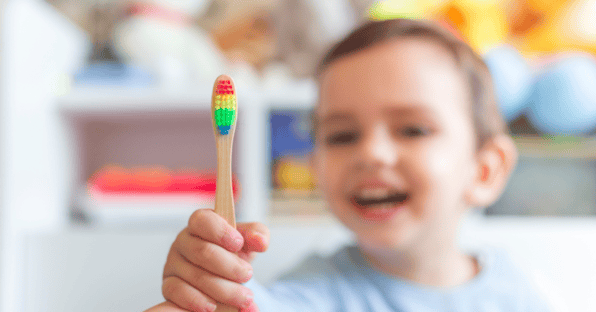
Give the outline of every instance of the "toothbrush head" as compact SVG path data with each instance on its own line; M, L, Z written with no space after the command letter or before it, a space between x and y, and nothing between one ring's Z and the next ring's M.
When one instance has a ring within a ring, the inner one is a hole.
M213 123L217 133L221 135L228 135L235 124L237 107L236 94L234 84L231 78L226 75L221 75L216 80L214 86L212 102Z

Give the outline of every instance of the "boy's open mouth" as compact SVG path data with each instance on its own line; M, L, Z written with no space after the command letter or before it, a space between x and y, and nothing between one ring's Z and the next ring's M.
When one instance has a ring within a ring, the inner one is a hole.
M367 209L385 209L394 207L399 206L407 201L409 197L408 193L401 192L393 190L385 189L366 189L360 191L352 197L352 201L360 208Z
M363 189L356 193L352 198L352 202L357 208L359 215L364 219L369 221L380 222L386 221L392 219L395 214L402 209L410 197L408 193L387 188L377 188L375 189Z

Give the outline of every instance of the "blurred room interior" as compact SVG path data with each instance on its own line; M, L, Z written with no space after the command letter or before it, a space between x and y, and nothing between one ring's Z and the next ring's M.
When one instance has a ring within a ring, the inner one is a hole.
M211 87L215 78L224 72L234 78L240 105L233 159L238 221L260 221L271 227L271 249L254 261L255 278L266 283L313 252L328 254L352 240L347 231L327 211L307 164L312 147L309 114L318 93L313 77L317 61L329 46L366 19L419 18L434 19L472 45L489 65L502 110L520 153L519 163L502 198L495 205L471 213L462 226L460 242L466 248L487 244L506 248L520 265L537 269L557 286L570 311L596 311L596 108L596 0L427 0L423 1L323 0L139 0L3 0L1 10L1 112L0 311L52 312L81 311L140 311L162 301L161 274L170 245L194 210L213 206L216 159L210 115Z

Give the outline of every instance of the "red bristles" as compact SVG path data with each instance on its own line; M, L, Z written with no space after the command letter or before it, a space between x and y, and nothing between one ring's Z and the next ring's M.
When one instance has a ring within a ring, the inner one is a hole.
M216 88L216 93L219 94L234 94L233 88L232 88L230 80L220 80Z

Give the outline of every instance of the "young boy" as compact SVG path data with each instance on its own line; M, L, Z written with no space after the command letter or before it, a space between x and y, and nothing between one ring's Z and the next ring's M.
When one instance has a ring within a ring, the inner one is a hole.
M197 211L172 245L164 272L163 293L168 302L150 311L213 311L217 301L246 311L265 311L551 311L531 283L502 253L488 250L472 255L463 253L457 246L456 235L460 218L469 209L488 206L499 197L516 163L517 151L499 112L488 70L479 56L451 34L429 22L399 19L365 24L331 49L321 63L318 78L320 93L314 114L315 146L312 162L318 181L335 216L354 233L357 245L343 248L330 258L312 258L295 271L267 288L250 279L252 272L249 262L256 252L266 251L269 233L263 224L238 224L238 232L209 210Z

